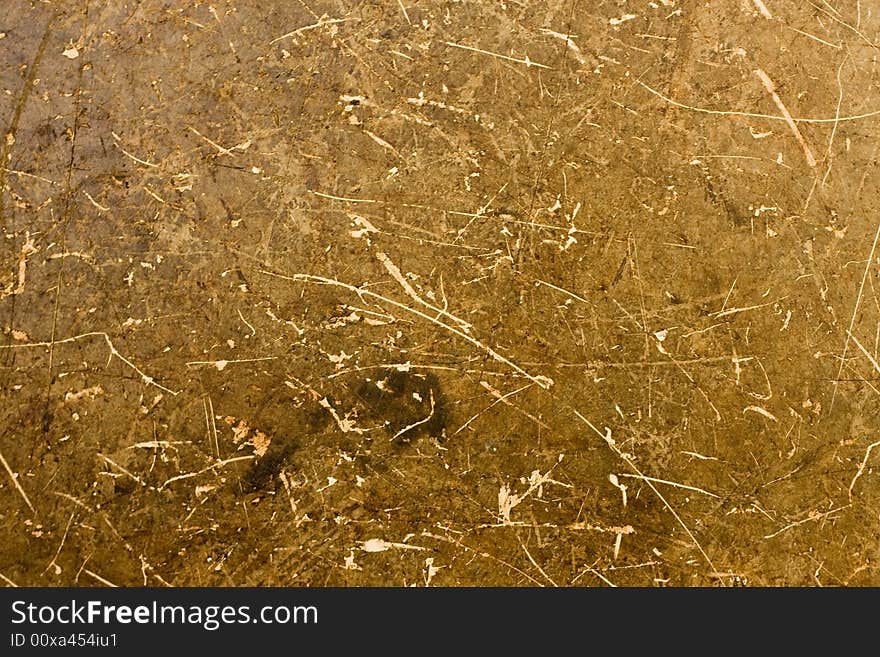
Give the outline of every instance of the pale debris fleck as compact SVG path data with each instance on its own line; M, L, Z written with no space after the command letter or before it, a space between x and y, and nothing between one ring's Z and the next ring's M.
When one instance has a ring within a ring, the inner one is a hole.
M76 47L69 47L62 52L62 55L67 58L72 60L78 58L80 53Z
M612 18L609 20L609 24L615 26L634 19L637 18L637 15L631 14L625 14L619 18Z
M779 330L782 331L787 330L792 317L792 312L791 310L787 310L786 316L784 320L782 328Z
M522 477L521 482L530 484L528 488L522 495L513 494L511 488L505 484L500 487L498 495L498 513L503 524L511 524L510 512L536 490L539 498L543 495L543 484L554 484L568 488L572 486L553 479L551 473L555 465L542 475L539 470L534 470L527 479ZM557 464L564 460L564 454L559 454Z
M430 586L431 582L433 578L439 571L443 567L434 567L434 558L430 557L425 559L425 565L426 569L425 576L425 586Z
M361 549L366 552L382 552L390 549L391 545L383 539L373 538L374 539L369 539L364 542Z
M351 548L349 554L344 560L344 570L363 570L355 561L354 550L355 549Z
M662 344L668 336L669 330L665 329L652 333L657 341L656 346L659 352L665 355L669 355L669 353Z
M366 552L383 552L394 548L399 549L422 551L429 549L424 547L400 542L390 542L380 538L372 538L363 542L361 549Z
M260 431L256 431L254 436L250 442L254 449L254 454L259 457L261 457L265 455L271 443L271 437Z
M250 431L250 428L246 420L242 419L236 422L236 418L232 416L227 416L222 419L233 429L233 441L236 445L241 442L246 438Z
M84 398L90 400L94 399L99 395L103 394L104 391L101 385L97 385L83 389L77 392L68 391L65 395L64 399L65 403L74 402L78 401Z
M345 433L351 432L361 434L365 432L364 430L357 427L355 422L346 417L345 418L341 417L326 397L325 397L318 401L319 405L326 409L330 413L340 430Z
M376 229L374 225L366 219L358 215L353 214L349 214L349 218L352 219L352 224L360 229L350 231L350 235L355 238L360 238L365 237L369 241L368 235L372 233L379 233L378 229Z
M749 411L757 413L773 421L774 422L778 422L777 418L772 414L763 408L758 406L749 406L743 409L743 414Z
M327 485L322 487L322 488L317 489L316 493L317 492L321 492L335 485L338 481L335 477L329 476L327 478Z
M354 357L342 351L338 355L330 354L326 354L328 358L335 366L336 370L344 369L344 362Z
M206 494L211 491L217 489L217 486L212 484L207 484L205 485L197 485L195 488L195 492L196 496L200 496Z
M510 513L522 500L518 495L512 494L511 489L506 485L501 485L498 495L498 500L499 514L504 523L511 523Z
M608 477L610 483L621 491L622 495L622 503L625 508L627 504L627 486L620 483L618 477L612 473Z

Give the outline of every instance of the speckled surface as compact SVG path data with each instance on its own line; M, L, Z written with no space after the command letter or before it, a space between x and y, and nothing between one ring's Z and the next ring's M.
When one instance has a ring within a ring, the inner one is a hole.
M880 17L871 3L725 1L401 2L6 2L0 20L0 331L0 576L16 585L780 585L878 584L878 301L877 45Z

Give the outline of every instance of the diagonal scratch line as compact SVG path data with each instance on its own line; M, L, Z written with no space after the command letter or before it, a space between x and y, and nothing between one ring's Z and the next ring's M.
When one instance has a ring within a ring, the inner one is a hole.
M265 270L259 270L262 274L294 282L308 282L339 287L350 291L362 297L368 296L420 317L458 336L482 350L495 360L506 365L518 373L544 389L548 389L553 385L553 381L548 377L540 375L533 375L489 346L455 327L448 324L417 309L371 291L347 284L337 280L309 274L298 273L288 276Z
M714 115L735 116L773 120L787 122L787 117L780 115L773 115L732 110L716 110L688 105L671 99L638 79L636 82L657 97L672 105L695 112ZM876 110L856 115L844 116L829 118L813 118L791 117L795 123L834 123L854 121L880 115L880 110Z
M445 44L449 46L482 54L494 57L500 59L526 65L526 67L537 67L545 69L549 69L552 68L546 65L531 61L527 55L524 59L520 59L489 51L452 42L446 41Z
M0 452L0 462L9 475L16 489L20 494L32 512L36 513L35 509L24 490L18 481L18 479L6 460L4 456Z
M174 396L178 395L181 391L174 391L156 382L154 378L146 374L118 351L113 344L108 334L104 332L90 332L62 339L43 342L31 342L23 344L16 344L0 345L0 350L7 349L14 349L44 347L50 348L54 345L64 344L91 337L102 337L109 349L111 354L111 359L114 356L136 372L140 377L142 382L147 385L151 385Z
M848 329L847 334L854 343L865 356L869 361L877 372L880 373L880 364L851 332Z
M874 448L880 446L880 441L876 441L868 445L863 459L860 464L856 474L853 478L848 489L849 500L852 501L853 495L853 490L857 481L862 475L872 452Z
M270 41L269 44L271 45L288 38L300 35L307 31L319 28L328 25L336 24L351 21L357 19L349 18L343 19L321 18L316 23L304 26L282 35Z
M625 462L629 468L633 470L652 490L670 512L678 523L684 530L690 539L692 543L699 551L713 571L717 570L710 558L681 517L660 492L650 479L645 476L632 461L624 454L619 449L610 438L610 430L608 430L608 435L604 434L584 416L579 412L572 408L575 415L586 424L605 441L615 454Z
M5 184L6 166L18 127L22 112L31 92L34 87L33 83L35 78L38 65L42 58L50 36L52 26L58 14L57 12L50 17L45 28L44 33L32 62L29 68L27 77L25 81L9 127L1 142L0 151L0 197L0 225L3 224L4 216L3 191Z
M839 382L845 362L849 344L854 326L859 307L863 294L865 285L874 257L880 237L880 224L879 222L877 228L872 246L861 281L858 293L847 333L847 337L845 341L839 369L833 385L832 396L829 408L829 414L833 409L834 403Z

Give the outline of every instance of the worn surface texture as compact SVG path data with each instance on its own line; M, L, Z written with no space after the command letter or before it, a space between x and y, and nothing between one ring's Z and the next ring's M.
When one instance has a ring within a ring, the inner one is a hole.
M346 1L3 1L0 37L0 577L16 585L420 585L731 586L880 584L878 273L880 95L877 66L880 13L875 2L758 0Z

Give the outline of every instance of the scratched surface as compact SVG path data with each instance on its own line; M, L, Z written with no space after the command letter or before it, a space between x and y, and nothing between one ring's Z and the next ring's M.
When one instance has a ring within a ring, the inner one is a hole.
M330 2L5 1L0 27L0 579L14 585L777 585L878 585L878 295L878 10L868 2L628 0Z

